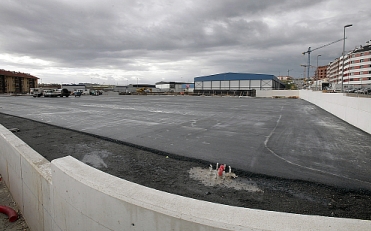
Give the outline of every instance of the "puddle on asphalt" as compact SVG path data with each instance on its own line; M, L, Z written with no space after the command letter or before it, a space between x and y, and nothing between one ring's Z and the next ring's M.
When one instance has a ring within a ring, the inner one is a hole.
M199 181L206 186L219 186L228 188L232 188L238 190L243 190L251 192L264 192L257 186L256 182L249 180L238 178L232 179L234 178L225 177L224 179L221 177L216 177L215 170L210 171L209 169L205 169L198 167L194 167L189 170L189 174L192 179Z

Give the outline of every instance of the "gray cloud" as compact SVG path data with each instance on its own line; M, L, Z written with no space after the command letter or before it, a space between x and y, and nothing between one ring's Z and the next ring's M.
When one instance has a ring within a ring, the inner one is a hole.
M365 0L341 3L334 0L301 1L275 0L247 1L243 0L227 1L220 0L190 1L185 0L171 1L128 1L117 0L105 1L91 0L79 2L68 0L46 1L42 0L20 1L3 0L0 9L0 52L7 55L0 59L0 65L7 69L25 71L46 79L50 82L67 81L69 76L89 82L93 77L110 81L140 78L146 82L152 83L166 79L178 80L183 77L188 79L199 75L214 74L220 72L252 72L274 74L283 74L289 69L295 69L289 73L299 78L302 72L299 65L307 60L300 54L309 47L315 48L341 38L343 25L350 23L355 25L349 29L348 45L350 49L370 39L368 34L370 17L362 6L369 3ZM333 60L342 51L339 43L322 49L321 61L325 63ZM18 63L11 61L11 57L30 57ZM46 63L34 61L42 59Z

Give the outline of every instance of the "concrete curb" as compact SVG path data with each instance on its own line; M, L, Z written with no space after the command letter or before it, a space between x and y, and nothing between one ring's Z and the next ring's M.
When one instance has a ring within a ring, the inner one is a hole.
M50 163L4 127L0 125L0 171L15 200L19 205L31 230L191 230L371 230L371 221L300 215L259 210L236 207L206 202L171 194L142 186L110 175L88 166L70 156L54 160Z

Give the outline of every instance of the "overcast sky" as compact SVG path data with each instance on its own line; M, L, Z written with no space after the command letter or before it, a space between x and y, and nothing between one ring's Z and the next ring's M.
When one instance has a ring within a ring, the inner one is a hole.
M310 47L313 49L343 38L343 26L349 24L354 25L346 30L346 50L351 50L371 39L371 8L369 0L313 0L309 1L289 0L159 0L51 0L0 0L0 69L25 72L40 78L43 83L74 83L87 82L124 85L138 82L152 84L161 81L193 81L194 77L227 72L256 73L279 75L289 75L298 78L303 77L304 69L300 64L307 64L307 56L301 54ZM316 66L318 54L319 65L325 65L341 55L343 45L341 41L311 53L311 64Z

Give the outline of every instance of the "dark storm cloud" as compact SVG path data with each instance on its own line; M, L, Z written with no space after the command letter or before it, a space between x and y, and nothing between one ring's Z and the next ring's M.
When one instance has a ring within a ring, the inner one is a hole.
M283 65L283 71L293 65L301 66L293 55L299 55L310 46L315 47L342 37L342 26L347 23L361 23L370 19L368 14L358 14L363 8L343 13L352 3L342 3L342 8L337 1L323 0L309 1L275 0L247 1L243 0L237 1L212 0L204 1L128 1L117 0L107 1L88 0L84 1L62 0L49 1L39 0L2 0L0 10L0 28L4 33L0 33L0 52L16 56L28 56L32 59L39 59L51 62L53 67L76 69L96 68L100 69L145 72L148 77L151 71L165 72L170 71L172 76L177 70L182 70L186 74L203 73L194 70L204 69L212 73L220 71L232 71L263 72L277 74L279 66ZM275 63L270 70L263 64L265 60ZM291 63L281 63L283 54ZM368 1L358 1L363 4ZM362 38L366 41L371 38Z

